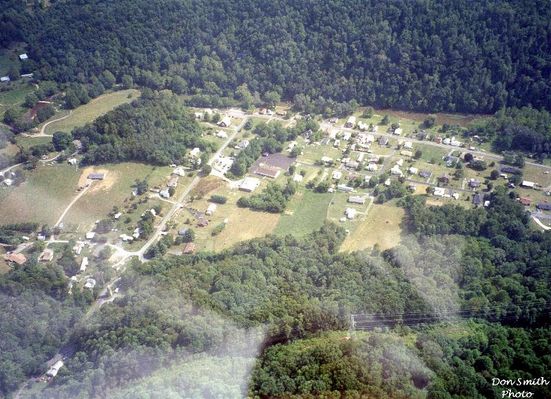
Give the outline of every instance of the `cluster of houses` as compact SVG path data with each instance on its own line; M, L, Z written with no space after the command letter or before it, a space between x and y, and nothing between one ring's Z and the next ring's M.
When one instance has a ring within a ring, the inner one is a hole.
M184 177L186 172L184 166L179 166L173 165L173 170L171 173L165 186L161 188L157 187L151 188L150 191L156 193L162 198L167 199L171 197L171 189L175 189L178 185L179 178ZM200 151L197 147L195 153L199 154Z

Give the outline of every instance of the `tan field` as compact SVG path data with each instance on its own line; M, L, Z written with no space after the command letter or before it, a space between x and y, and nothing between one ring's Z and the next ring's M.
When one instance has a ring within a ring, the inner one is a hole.
M401 225L404 214L404 209L395 206L374 204L370 209L365 219L350 234L343 243L340 250L348 252L373 248L373 246L377 244L380 250L384 250L394 247L400 242L402 229Z

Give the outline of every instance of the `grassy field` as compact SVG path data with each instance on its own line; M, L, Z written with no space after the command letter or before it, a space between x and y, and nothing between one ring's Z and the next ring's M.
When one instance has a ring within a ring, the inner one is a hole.
M227 218L227 223L225 229L218 235L209 239L204 242L204 249L218 251L228 248L239 242L267 235L272 233L276 227L280 218L280 214L275 214L263 212L257 212L242 208L235 207L229 214ZM212 230L218 223L213 223L209 230Z
M419 150L423 153L422 154L421 159L427 162L429 162L433 160L437 163L443 162L442 159L449 151L432 145L416 144L414 146L414 151Z
M329 145L321 145L317 146L313 145L309 145L303 149L303 155L300 156L300 160L304 162L313 164L317 161L321 160L322 156L327 156L333 158L334 160L342 158L342 150L333 147Z
M51 124L46 127L45 132L47 134L52 134L57 131L61 131L68 132L72 131L75 127L79 127L91 122L100 116L120 105L131 102L139 96L139 90L129 89L131 90L124 90L111 93L105 94L92 100L87 104L81 106L75 109L68 118L62 120ZM54 119L59 118L61 115L56 115ZM129 94L132 97L128 98Z
M24 81L9 82L9 86L0 86L1 87L10 87L10 89L5 91L0 91L0 113L2 113L9 108L14 107L19 107L24 101L26 96L34 90L33 86Z
M43 144L47 144L51 142L53 140L49 137L27 137L19 135L18 137L17 135L17 144L28 150L31 147Z
M320 228L323 224L327 215L327 210L333 194L321 194L306 190L299 190L291 200L287 209L281 218L274 232L276 234L283 235L290 234L294 236L302 236Z
M364 221L359 224L344 241L340 249L347 252L368 249L377 244L380 249L383 250L396 246L400 241L402 231L401 224L404 214L404 210L398 207L386 204L380 205L375 203L370 209Z
M18 187L0 189L0 219L4 223L10 223L30 221L49 224L53 224L61 214L64 208L69 204L75 193L80 172L68 165L60 165L50 166L40 165L36 170L27 172L27 180Z
M163 182L171 172L171 168L167 167L157 167L135 163L123 163L119 164L112 164L102 165L93 169L100 170L105 170L107 174L104 181L95 183L93 187L72 207L65 217L66 225L71 225L74 230L80 232L87 231L93 224L96 220L105 218L115 205L122 209L127 201L131 199L132 187L136 179L147 179L150 187ZM92 169L81 171L85 177Z
M263 236L272 233L279 221L281 215L262 212L256 212L235 206L237 201L241 196L251 195L234 189L230 189L226 184L222 185L210 176L199 184L194 191L196 198L188 206L201 212L205 211L209 204L209 197L214 194L225 196L227 200L226 204L218 204L215 213L207 217L209 225L202 228L196 226L192 214L187 210L182 210L175 219L174 233L180 228L191 227L195 232L195 242L200 250L221 251L241 241ZM223 223L227 223L223 231L213 237L212 232L214 228ZM178 248L173 252L181 251L183 245Z

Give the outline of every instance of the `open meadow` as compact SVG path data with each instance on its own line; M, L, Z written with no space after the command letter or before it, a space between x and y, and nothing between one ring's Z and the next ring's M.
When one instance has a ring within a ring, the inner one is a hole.
M32 221L53 225L74 196L80 174L74 167L64 164L45 165L39 164L36 170L26 171L27 178L19 187L0 188L0 201L2 205L0 209L0 219L4 223L12 223Z
M84 126L87 123L91 122L100 116L123 104L128 103L138 98L140 91L133 89L128 89L105 94L93 99L88 103L79 107L72 111L70 115L66 118L48 125L45 130L45 134L52 134L57 131L70 132L76 127ZM52 118L57 119L61 115L57 115Z
M326 220L327 214L327 209L333 195L329 193L317 193L307 190L299 190L292 198L281 218L274 232L275 234L282 235L302 236L307 234L320 228Z

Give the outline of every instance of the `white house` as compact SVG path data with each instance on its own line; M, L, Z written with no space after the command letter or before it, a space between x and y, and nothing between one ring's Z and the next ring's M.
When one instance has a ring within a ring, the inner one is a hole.
M356 117L354 116L350 116L347 120L345 124L345 127L350 128L354 128L356 124Z
M199 148L197 147L193 148L190 152L190 154L191 156L196 158L199 157L199 156L201 152Z
M185 170L183 166L177 166L174 170L173 168L172 174L182 177L186 176L185 175Z
M352 208L346 208L345 210L345 214L348 219L350 219L350 220L355 218L357 212L356 209Z
M370 171L377 171L378 169L378 165L375 163L369 163L367 166L367 170Z
M222 130L220 130L216 133L216 137L221 138L226 138L228 137L226 132Z
M366 197L364 196L349 196L348 201L349 203L362 204L362 205L365 204L366 201Z
M337 190L339 191L346 192L350 192L354 191L353 187L348 186L344 184L338 184L337 186Z
M205 212L205 214L209 216L212 215L213 215L217 208L217 205L213 203L210 203L207 208Z
M88 239L89 240L94 238L96 233L94 232L87 232L85 236L87 240Z
M397 135L399 136L403 133L403 129L398 127L398 128L395 129L393 133L395 134L393 135Z
M28 59L29 58L27 54L25 53L23 53L19 55L19 59L23 61Z
M223 127L229 127L231 124L231 119L230 117L226 115L218 122L218 126Z
M529 181L524 180L521 184L522 187L531 188L535 188L536 184L536 183Z
M244 179L239 186L239 189L246 192L254 192L258 187L260 184L260 180L256 178L252 177L245 177Z
M8 82L10 81L10 77L8 76L3 76L1 77L0 78L0 82Z
M408 172L411 174L416 175L418 172L418 168L412 166L412 168L411 166L408 170Z
M84 272L86 269L89 263L88 259L87 257L83 257L83 258L80 265L80 272Z
M52 378L54 378L58 373L61 368L64 364L63 360L58 360L52 365L46 373L46 376Z
M170 198L170 193L168 188L165 188L159 191L159 195L163 198Z
M92 289L94 288L96 284L96 280L92 278L88 278L85 283L84 286L84 288Z
M249 140L244 139L234 148L239 149L241 149L242 150L248 147L250 143Z
M338 180L342 178L342 172L338 170L334 170L336 171L333 171L332 176L333 179Z
M390 171L392 175L401 176L403 176L403 173L398 165L394 165L391 169Z

